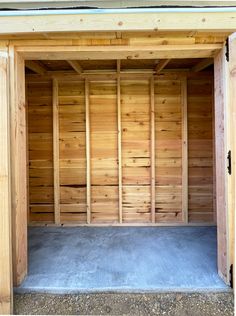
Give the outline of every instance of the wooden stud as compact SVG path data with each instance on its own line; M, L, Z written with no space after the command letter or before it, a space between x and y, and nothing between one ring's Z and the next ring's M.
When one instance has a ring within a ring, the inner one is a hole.
M76 61L70 60L68 60L68 62L73 69L79 74L83 73L83 69L79 63L79 62L75 60Z
M25 66L23 58L18 54L15 51L14 47L9 47L10 61L10 89L11 139L11 178L12 218L12 230L13 234L12 238L13 248L13 274L14 286L20 285L27 273L27 207L27 164L26 131L26 118L25 95Z
M155 78L151 77L150 82L150 141L151 164L151 219L152 223L155 223L155 108L154 83L154 79Z
M25 64L26 68L27 68L40 75L45 75L47 73L47 69L40 61L28 60Z
M58 81L54 77L53 82L53 163L54 185L54 219L56 224L60 224L60 187L59 166L59 115L58 94Z
M191 71L196 72L202 71L203 70L211 65L215 64L214 63L214 59L212 58L207 58L209 59L205 59L196 64L194 67L192 67Z
M26 139L27 157L27 216L28 224L30 221L30 194L29 187L30 189L29 174L29 114L28 97L28 84L26 81L26 88L25 86L26 93L25 97L26 107Z
M91 222L91 175L90 156L90 116L89 97L89 82L86 78L85 83L85 98L86 118L86 181L87 185L86 196L87 203L86 201L87 217L87 223L90 224Z
M157 74L161 72L167 65L169 63L171 59L162 59L164 60L160 60L155 69L155 70Z
M182 203L183 221L188 224L188 122L187 101L187 80L186 78L181 80L181 86L182 108Z
M117 74L120 74L121 70L121 60L118 59L117 62Z
M9 80L8 71L8 49L5 47L0 47L0 102L1 106L0 125L0 250L0 315L8 315L12 313L12 298L13 294L12 289L13 289L12 282L12 254L11 231L11 200L10 177L10 136L9 103L8 78Z
M121 116L121 109L120 82L120 76L118 76L117 79L117 109L118 129L118 168L119 188L119 222L122 223L123 219L123 214L122 216L123 210L122 212L123 204L122 184L122 135Z
M217 220L216 205L216 173L215 154L215 112L214 93L214 79L212 82L212 139L212 157L213 163L212 161L213 175L213 220L215 224L217 224Z

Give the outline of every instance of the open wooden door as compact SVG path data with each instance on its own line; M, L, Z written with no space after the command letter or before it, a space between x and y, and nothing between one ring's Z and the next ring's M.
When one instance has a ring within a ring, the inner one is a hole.
M235 182L236 172L235 166L236 162L235 160L236 150L236 32L230 36L229 41L229 60L230 82L230 87L229 85L230 93L229 116L228 132L230 151L231 149L231 174L228 178L229 194L228 193L229 216L229 257L231 270L231 279L232 285L234 288L235 280L234 264L235 262L235 207L236 189Z
M233 245L233 234L234 192L235 188L234 183L235 171L234 148L235 137L233 129L235 125L235 109L236 95L234 96L236 89L236 38L233 34L228 40L223 50L216 56L214 61L215 93L215 132L216 186L216 203L217 217L218 261L218 273L227 284L232 284Z

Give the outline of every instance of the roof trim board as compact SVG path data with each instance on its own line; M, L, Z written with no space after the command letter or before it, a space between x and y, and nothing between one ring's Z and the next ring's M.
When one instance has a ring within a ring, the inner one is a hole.
M235 32L236 28L236 7L232 8L203 8L189 9L185 8L179 9L175 8L169 9L126 9L124 12L122 9L112 10L107 10L103 9L97 10L72 10L22 11L0 11L0 34L35 33L46 32L83 32L90 31L94 32L105 31L194 31L210 31L214 32L219 31Z

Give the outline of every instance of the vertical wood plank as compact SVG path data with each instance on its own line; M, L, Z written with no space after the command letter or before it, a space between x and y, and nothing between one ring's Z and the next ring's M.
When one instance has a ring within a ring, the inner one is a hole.
M150 143L151 163L151 219L152 223L155 223L155 108L154 83L154 79L155 78L151 77L150 82Z
M212 149L212 158L213 178L213 221L216 225L217 223L216 204L216 175L215 156L215 114L214 95L214 80L212 83L212 136L213 140Z
M215 87L215 166L217 171L216 182L216 201L217 223L217 235L218 241L217 245L218 249L218 272L225 282L229 282L229 260L228 256L229 252L228 245L228 222L227 195L227 169L226 158L227 154L226 145L227 142L226 135L227 128L226 123L226 111L228 100L227 86L228 76L228 66L225 57L225 51L223 50L214 58Z
M29 174L29 139L28 134L29 136L28 125L29 125L28 120L29 113L28 102L27 95L28 97L28 85L26 82L26 88L25 86L26 92L25 98L26 108L26 139L27 157L27 192L27 216L28 224L30 221L30 193L29 189L30 187Z
M91 223L91 175L90 156L90 116L89 97L89 83L88 79L85 79L85 100L86 120L86 181L87 185L86 196L87 219L87 224Z
M187 106L187 78L183 78L181 82L181 86L182 108L182 203L183 221L188 224L188 127Z
M119 222L122 223L123 219L123 210L122 212L123 204L122 184L122 151L121 126L121 108L120 89L120 77L118 74L117 81L117 110L118 130L118 168L119 188Z
M10 141L9 118L8 79L9 81L8 72L8 52L7 48L0 48L0 103L1 107L0 124L0 315L9 315L12 311L12 248L11 239L11 205L10 174Z
M236 138L235 128L236 124L236 32L230 36L229 41L229 54L230 58L229 63L229 95L230 103L227 122L228 130L229 148L231 151L231 176L228 176L228 182L229 191L228 195L229 231L228 237L229 239L229 265L234 265L233 272L233 279L234 289L236 284L235 263L235 223L235 214L236 204L235 206L236 192Z
M13 250L13 275L14 285L17 286L23 281L27 273L27 211L28 207L27 204L28 200L27 195L27 159L26 136L26 118L25 95L25 67L23 58L16 52L14 47L10 46L9 48L10 60L10 102L11 124L11 190L12 212L12 222L13 232L12 236Z
M58 90L58 83L57 79L53 78L53 166L54 188L54 220L56 224L60 224L60 186L59 167L59 121Z

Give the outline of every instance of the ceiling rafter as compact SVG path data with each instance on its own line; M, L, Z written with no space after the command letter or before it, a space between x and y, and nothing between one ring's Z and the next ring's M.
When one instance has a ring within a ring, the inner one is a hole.
M47 68L42 62L33 60L27 60L25 64L26 68L27 68L38 74L42 75L46 74L48 70Z
M155 70L157 74L161 72L167 65L170 61L172 59L162 59L164 60L160 60L157 65L155 69Z
M213 64L214 62L213 58L206 58L208 59L204 59L198 63L193 67L192 67L191 71L196 72L202 71L203 70Z
M74 70L79 74L83 73L83 69L78 61L72 60L67 60L67 61Z

